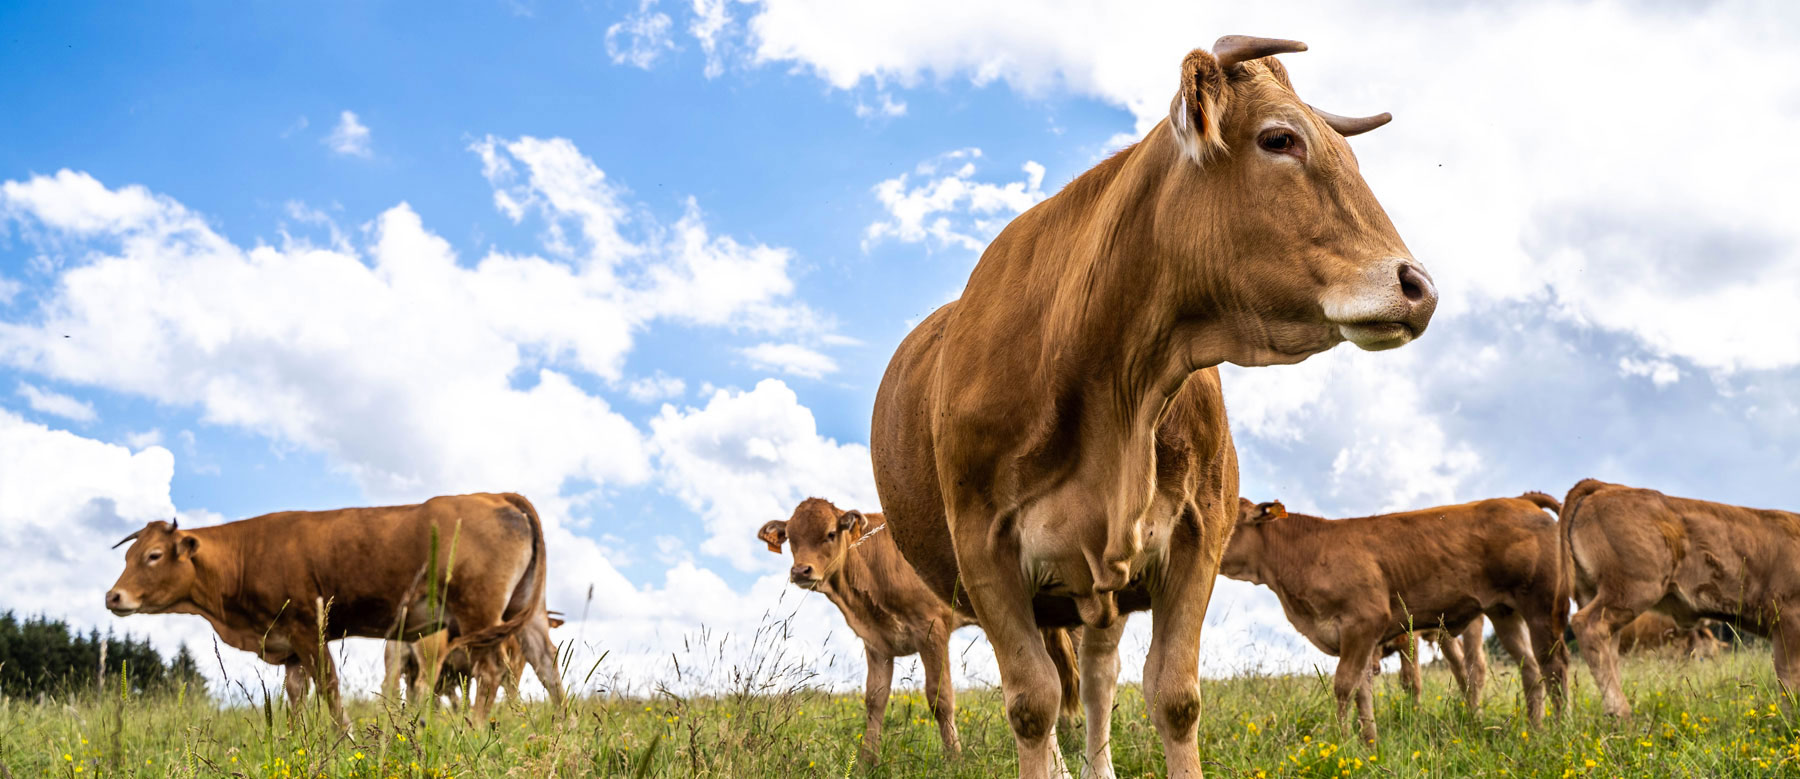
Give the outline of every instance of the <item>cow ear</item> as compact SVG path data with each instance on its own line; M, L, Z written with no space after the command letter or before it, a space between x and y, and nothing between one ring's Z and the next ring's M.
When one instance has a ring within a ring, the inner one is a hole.
M1263 522L1267 522L1286 517L1287 513L1283 504L1278 501L1267 502L1257 505L1257 517L1256 521Z
M782 553L782 546L787 539L786 521L777 521L767 522L758 532L757 537L765 542L770 552L778 554Z
M859 532L868 525L866 516L859 511L852 509L841 514L838 519L838 531L843 532Z
M200 544L199 539L190 533L179 533L177 537L175 545L179 556L182 556L191 558L198 548Z
M1195 49L1184 58L1180 70L1181 81L1170 107L1170 127L1184 153L1197 164L1203 163L1213 155L1224 151L1226 147L1220 124L1225 92L1225 74L1214 55L1203 49Z

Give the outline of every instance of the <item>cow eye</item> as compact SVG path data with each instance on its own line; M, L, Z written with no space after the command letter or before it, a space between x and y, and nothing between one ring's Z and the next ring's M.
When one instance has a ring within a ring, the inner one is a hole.
M163 556L161 551L155 551L147 554L147 561L154 562L160 559Z
M1299 154L1302 150L1301 140L1293 131L1279 128L1266 131L1258 140L1259 146L1266 151L1279 154Z

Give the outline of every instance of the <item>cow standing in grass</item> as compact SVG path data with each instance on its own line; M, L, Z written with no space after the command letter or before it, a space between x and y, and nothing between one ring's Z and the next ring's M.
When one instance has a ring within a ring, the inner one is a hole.
M1340 723L1354 698L1364 739L1373 743L1376 737L1370 672L1377 650L1385 642L1426 625L1459 633L1481 614L1491 620L1502 646L1519 661L1530 723L1541 724L1546 686L1559 713L1566 697L1568 652L1562 638L1568 624L1569 586L1555 520L1544 512L1558 509L1555 499L1535 491L1522 496L1354 519L1332 520L1286 512L1281 504L1241 501L1239 519L1219 569L1222 575L1270 587L1277 595L1290 622L1318 649L1339 658L1333 686ZM1478 712L1479 690L1468 688L1470 709Z
M1564 542L1572 560L1575 597L1580 606L1572 621L1581 652L1594 675L1607 715L1624 718L1632 713L1619 679L1617 634L1644 613L1661 613L1687 629L1707 618L1771 638L1776 676L1789 697L1800 690L1800 604L1800 514L1772 509L1756 509L1686 498L1589 479L1576 484L1566 497L1563 523Z
M876 398L871 443L877 485L899 548L940 600L971 606L995 648L1022 778L1068 775L1055 739L1060 678L1038 632L1044 627L1083 625L1083 682L1108 676L1104 665L1090 669L1088 631L1116 635L1125 612L1150 608L1154 625L1143 677L1150 718L1161 739L1169 777L1201 776L1196 735L1201 709L1197 680L1200 632L1218 564L1236 512L1235 462L1224 461L1230 438L1213 366L1291 364L1348 340L1370 350L1400 347L1422 334L1436 305L1436 290L1364 183L1345 137L1375 128L1389 118L1347 119L1315 110L1298 98L1284 68L1272 55L1306 49L1294 41L1229 36L1182 59L1169 114L1150 133L1013 220L985 250L960 299L936 310L910 333L893 356ZM1175 431L1195 437L1193 460L1169 464L1157 456L1166 418L1176 414L1192 415ZM1103 727L1084 773L1110 775ZM1186 400L1180 395L1198 381L1208 385Z
M878 762L884 715L891 690L894 660L918 653L924 671L926 700L937 723L947 754L960 753L948 640L954 630L973 622L956 612L925 585L897 549L882 514L839 509L826 500L811 497L800 504L788 520L768 521L756 535L776 555L787 544L794 559L789 575L795 586L827 595L865 646L867 667L865 686L866 724L859 755L865 763ZM1050 630L1043 634L1064 682L1063 714L1070 717L1079 707L1072 645L1064 630Z
M449 639L446 631L441 631L414 641L388 640L384 642L384 674L382 696L395 701L403 686L410 700L418 701L419 680L432 657L443 656L433 696L429 699L434 705L438 698L449 697L453 709L469 707L475 673L474 662L468 650L462 647L446 652ZM508 637L498 644L502 669L501 683L511 699L518 700L518 686L527 662L517 635ZM550 612L548 627L554 629L565 623L555 612Z
M324 642L346 637L413 639L446 629L450 648L467 648L479 683L473 713L484 721L502 676L499 645L513 635L554 701L561 703L561 688L544 600L546 561L542 528L534 507L522 496L509 493L437 497L418 505L275 513L209 527L181 529L173 522L153 522L127 537L126 569L106 595L106 605L115 615L181 613L205 617L226 644L286 668L286 693L296 714L311 682L316 682L334 717L347 727L334 666ZM434 688L441 655L421 674L418 695L428 696Z

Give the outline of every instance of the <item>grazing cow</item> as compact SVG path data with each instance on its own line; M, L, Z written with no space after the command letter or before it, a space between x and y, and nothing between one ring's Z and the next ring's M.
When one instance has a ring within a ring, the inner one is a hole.
M878 761L883 720L890 693L894 658L919 654L925 675L925 694L947 752L954 755L961 751L955 720L954 688L950 674L949 638L953 630L973 622L933 594L899 552L881 514L839 509L824 499L810 498L799 504L789 520L767 522L756 535L773 553L780 554L785 543L790 545L794 561L789 578L795 585L826 595L840 610L853 632L863 641L867 662L865 689L866 723L860 756L866 764ZM1065 687L1063 714L1068 717L1080 705L1076 696L1075 661L1070 640L1063 630L1048 630L1042 635L1055 660Z
M384 663L385 673L382 692L384 698L395 700L402 687L416 701L420 676L432 657L443 655L432 701L434 706L438 698L449 697L453 708L469 707L475 670L473 660L465 646L444 654L449 639L444 631L413 641L398 641L390 639L384 642ZM502 671L501 684L512 699L518 698L518 688L526 663L518 636L509 636L498 644ZM557 616L558 612L549 612L548 623L552 630L565 623Z
M1305 50L1298 42L1229 36L1183 59L1170 112L1143 140L1116 154L1011 222L985 250L960 299L937 309L907 336L889 364L876 398L871 443L877 485L899 548L939 598L972 609L996 650L1021 777L1067 775L1054 736L1059 699L1057 674L1038 632L1041 627L1082 624L1083 685L1118 661L1091 632L1116 633L1122 612L1151 608L1155 623L1144 674L1147 704L1172 777L1199 777L1197 672L1200 630L1221 553L1236 510L1235 462L1225 462L1230 440L1213 366L1294 363L1349 339L1364 349L1398 348L1423 332L1436 305L1436 290L1364 183L1345 138L1381 125L1388 116L1349 120L1314 110L1299 99L1275 54ZM1193 438L1194 460L1170 463L1158 457L1162 435L1169 429ZM1191 415L1185 426L1165 424L1173 415Z
M1571 621L1582 653L1594 676L1607 714L1624 719L1632 711L1619 683L1617 633L1643 613L1658 611L1685 628L1710 618L1772 639L1775 672L1789 696L1800 689L1800 620L1787 617L1800 609L1800 514L1668 496L1654 490L1634 488L1588 479L1576 484L1567 495L1562 523L1565 547L1572 558L1575 597L1580 607Z
M1276 593L1290 622L1322 652L1340 657L1333 686L1341 723L1354 695L1365 740L1376 740L1369 670L1381 644L1423 625L1459 633L1483 613L1492 621L1501 644L1519 661L1530 723L1541 724L1545 686L1560 713L1566 693L1567 650L1562 640L1568 617L1568 586L1555 522L1540 509L1557 510L1557 501L1539 492L1522 496L1355 519L1333 520L1286 512L1279 503L1240 502L1240 518L1220 566L1222 575L1267 586ZM1471 710L1479 710L1478 690L1468 689Z
M1400 660L1400 682L1418 706L1422 698L1422 681L1418 653L1419 639L1436 644L1470 710L1479 711L1480 698L1487 670L1486 654L1483 639L1485 618L1477 616L1459 635L1436 627L1407 632L1383 644L1381 656L1398 655ZM1379 657L1372 674L1379 675Z
M345 637L414 638L448 629L450 649L467 648L480 684L474 712L484 722L501 674L499 644L514 635L554 701L561 702L561 690L544 602L546 563L541 523L533 506L522 496L509 493L437 497L418 505L275 513L209 527L181 529L172 522L153 522L127 537L126 569L106 596L106 607L116 615L174 613L204 616L226 644L284 666L290 705L297 713L311 681L316 681L335 718L347 727L333 663L322 642ZM438 669L432 668L421 677L419 695L430 695Z
M1724 648L1725 642L1718 640L1705 620L1684 628L1671 617L1654 611L1642 613L1616 635L1620 654L1647 653L1670 648L1681 656L1703 659L1714 657Z

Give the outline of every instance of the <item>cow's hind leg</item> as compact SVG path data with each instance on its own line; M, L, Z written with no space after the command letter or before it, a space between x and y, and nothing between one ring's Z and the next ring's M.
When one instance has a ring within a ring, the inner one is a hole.
M296 659L285 664L284 672L284 690L288 701L289 715L289 728L297 727L303 709L304 703L312 681L312 671Z
M1110 742L1112 710L1120 668L1118 648L1126 623L1126 618L1122 615L1113 625L1106 628L1083 627L1078 660L1080 671L1080 693L1085 714L1085 762L1081 774L1084 779L1113 779L1115 772L1111 757Z
M1528 719L1532 727L1540 726L1542 720L1544 692L1542 675L1537 656L1533 651L1525 620L1516 613L1510 613L1504 616L1493 617L1497 640L1520 664L1522 690L1525 697Z
M1400 673L1402 686L1411 697L1415 708L1422 703L1422 677L1418 655L1420 643L1416 632L1408 632L1403 637L1400 653ZM1378 656L1372 665L1371 674L1377 668L1380 661Z
M1595 684L1601 693L1605 713L1613 717L1628 718L1631 714L1631 707L1623 692L1619 672L1618 632L1638 616L1642 609L1612 605L1618 602L1603 590L1575 614L1571 621L1579 643L1580 651L1594 677Z
M1558 716L1564 713L1568 689L1567 673L1569 657L1564 637L1566 629L1566 610L1554 608L1554 604L1543 604L1552 608L1536 610L1523 614L1533 654L1543 673L1544 686L1548 690L1551 706Z
M473 721L478 725L484 725L488 722L492 708L495 702L505 674L500 646L496 646L469 649L473 668L473 681L475 699L473 705Z
M1460 654L1466 678L1466 684L1462 689L1465 699L1465 703L1471 716L1478 717L1481 710L1481 700L1488 668L1487 656L1484 641L1485 618L1477 617L1452 645L1460 645Z
M949 645L950 626L946 624L933 625L932 632L920 648L920 656L925 678L925 692L928 705L936 722L946 753L952 757L959 757L961 752L960 738L955 721L955 696L951 668Z

